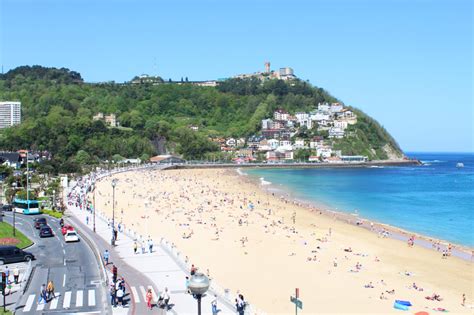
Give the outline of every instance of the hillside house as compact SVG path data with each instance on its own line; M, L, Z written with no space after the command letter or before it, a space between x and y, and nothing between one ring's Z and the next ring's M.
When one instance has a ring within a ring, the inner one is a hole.
M274 113L274 120L281 120L285 121L288 120L289 113L286 111L282 109L277 109Z
M273 122L273 120L271 119L265 119L261 121L262 125L262 130L273 129L274 129Z
M344 130L338 127L333 127L329 129L329 138L343 138L344 134Z

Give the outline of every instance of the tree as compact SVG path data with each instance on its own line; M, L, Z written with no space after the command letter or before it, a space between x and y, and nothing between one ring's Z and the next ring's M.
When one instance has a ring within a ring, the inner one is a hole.
M309 157L312 155L312 151L309 149L297 149L294 154L294 158L295 160L308 161Z
M112 157L112 159L115 163L123 161L125 158L119 154L114 154Z
M91 162L91 158L90 156L87 152L83 150L79 150L76 155L75 158L75 162L81 166L92 163Z

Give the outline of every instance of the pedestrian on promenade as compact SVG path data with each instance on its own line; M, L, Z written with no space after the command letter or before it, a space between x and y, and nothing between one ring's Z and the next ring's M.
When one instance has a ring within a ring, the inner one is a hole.
M146 298L147 306L149 310L152 310L152 293L151 289L148 289L146 294Z
M117 240L117 231L115 228L113 232L114 234L114 240Z
M123 302L124 292L121 286L120 286L118 290L116 291L117 301L118 299L118 303L122 308L123 306Z
M106 267L109 263L109 251L106 249L104 252L103 256L105 263Z
M153 249L153 242L151 238L149 238L148 241L149 253L152 253Z
M50 280L48 283L47 288L47 300L50 300L51 298L52 295L54 297L52 298L56 298L55 293L55 289L53 281Z
M86 225L90 224L89 223L89 216L86 216Z
M116 266L114 264L112 268L113 278L113 283L116 283L117 281L117 275L118 271Z
M244 300L244 298L242 294L239 294L237 298L235 299L236 305L236 309L239 315L244 315L245 311L246 304Z
M186 292L186 293L190 294L191 293L189 289L190 280L188 276L186 276L185 284Z
M195 264L192 264L190 272L191 276L192 276L196 273L197 269L194 265Z
M212 302L211 301L212 315L218 315L218 313L222 310L218 309L217 302L217 295L214 295L214 298Z
M18 284L19 280L19 276L20 272L18 267L15 267L14 271L13 269L14 283L17 284Z
M164 309L167 310L168 310L168 307L170 299L170 295L167 287L166 286L164 290L161 294L161 295L160 299L163 301L164 305Z
M40 295L39 297L38 304L41 304L43 301L43 303L47 303L46 296L46 285L44 284L42 284L40 291Z
M143 255L145 252L145 245L144 241L141 241L141 245L140 243L141 247L141 251Z
M116 307L116 294L115 285L112 283L110 286L110 290L111 304L114 307Z
M9 279L10 271L7 265L6 268L4 272L5 274L6 280L6 284L9 284Z
M134 254L138 254L137 253L138 246L136 241L135 240L133 246Z

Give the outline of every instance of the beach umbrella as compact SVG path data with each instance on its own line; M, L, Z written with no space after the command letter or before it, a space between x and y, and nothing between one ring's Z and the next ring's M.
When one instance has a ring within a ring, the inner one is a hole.
M420 311L422 312L418 312L413 315L429 315L429 313L424 311Z

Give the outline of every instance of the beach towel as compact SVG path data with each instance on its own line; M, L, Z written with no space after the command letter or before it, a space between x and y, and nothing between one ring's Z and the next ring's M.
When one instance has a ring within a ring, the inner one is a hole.
M411 302L402 300L395 300L395 303L402 304L400 305L412 306Z
M395 302L393 307L396 309L407 311L409 309L408 306L400 304Z

